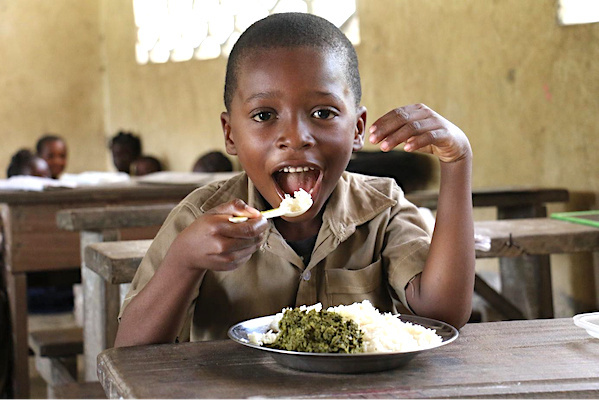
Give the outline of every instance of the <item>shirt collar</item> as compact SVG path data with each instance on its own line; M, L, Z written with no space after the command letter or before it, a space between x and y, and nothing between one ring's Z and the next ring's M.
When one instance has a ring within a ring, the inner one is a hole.
M384 210L395 205L397 202L372 185L369 181L373 179L381 179L345 172L344 172L339 181L330 198L323 216L323 225L327 224L337 238L342 241L348 238L355 230L356 226L363 224L372 219Z

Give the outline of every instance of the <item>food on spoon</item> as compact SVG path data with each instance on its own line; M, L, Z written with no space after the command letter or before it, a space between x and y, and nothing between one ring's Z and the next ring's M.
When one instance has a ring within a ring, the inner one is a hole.
M280 208L284 208L293 213L300 212L304 212L310 208L313 203L311 195L303 189L300 188L299 190L294 192L294 196L292 198L289 194L285 194L284 198L281 202L279 206Z
M437 346L442 342L442 338L433 330L417 324L402 321L390 313L380 313L367 299L362 302L337 306L323 310L320 303L310 306L303 306L292 309L286 308L276 315L271 324L269 332L263 333L250 333L248 337L251 343L268 347L293 351L327 353L357 353L402 352L420 350Z

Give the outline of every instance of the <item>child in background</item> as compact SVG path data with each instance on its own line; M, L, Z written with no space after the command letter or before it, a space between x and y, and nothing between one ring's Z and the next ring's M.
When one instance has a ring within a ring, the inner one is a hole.
M226 111L220 115L228 154L236 155L245 172L230 179L199 188L182 201L168 217L140 265L122 309L115 346L226 338L228 327L243 320L279 312L283 308L322 302L323 308L369 299L382 312L409 312L447 322L461 328L470 317L474 278L474 236L470 184L472 153L468 138L459 128L423 104L401 106L380 117L368 130L370 142L387 152L404 142L406 152L419 151L435 154L440 160L441 179L436 224L432 238L416 207L407 200L393 179L367 176L344 171L353 152L362 148L367 129L365 107L360 106L361 90L356 51L341 31L328 21L310 14L283 13L271 15L247 28L234 46L228 60L224 94ZM303 215L266 220L258 211L278 206L285 194L292 194L301 188L312 194L313 206ZM230 223L230 216L249 217L245 223Z
M233 171L233 167L231 162L228 157L219 151L213 151L205 154L198 158L195 163L192 169L193 172L228 172Z
M114 165L120 173L121 172L130 173L131 163L142 155L142 148L141 139L132 133L121 131L111 139L109 145L111 152Z
M11 161L7 169L7 177L9 178L13 176L23 175L28 176L33 176L49 178L52 176L48 165L46 161L40 157L39 157L27 149L21 149L12 156Z
M51 176L54 179L58 179L66 167L67 161L67 146L65 140L58 136L49 134L41 137L36 144L37 155L45 160L50 168Z
M163 171L162 163L156 158L152 156L141 156L132 162L130 170L132 176L143 176L151 173Z

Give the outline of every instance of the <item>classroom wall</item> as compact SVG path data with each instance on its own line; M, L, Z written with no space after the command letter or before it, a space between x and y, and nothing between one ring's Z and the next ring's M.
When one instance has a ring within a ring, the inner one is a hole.
M0 8L0 178L4 178L12 154L22 147L33 148L38 138L47 131L65 136L72 151L67 171L106 170L106 161L103 149L105 137L104 125L101 53L98 12L100 3L96 0L1 0Z
M473 183L475 187L532 185L569 188L573 200L564 205L550 205L550 212L598 207L599 175L592 155L599 153L598 117L599 95L599 23L564 27L557 24L557 0L385 0L358 1L362 43L358 46L364 94L370 123L393 107L422 101L462 128L469 136L474 152ZM70 172L112 168L105 143L118 129L130 130L142 135L145 151L162 159L170 170L189 171L196 156L211 149L223 149L220 118L225 59L162 64L136 65L134 52L135 30L131 0L4 0L0 2L0 78L3 93L0 97L1 166L7 165L10 154L19 146L32 144L40 132L51 130L66 136L72 149L69 167ZM588 257L558 256L553 266L559 313L591 306L595 294L589 277L593 272ZM493 218L492 210L477 210L477 218Z

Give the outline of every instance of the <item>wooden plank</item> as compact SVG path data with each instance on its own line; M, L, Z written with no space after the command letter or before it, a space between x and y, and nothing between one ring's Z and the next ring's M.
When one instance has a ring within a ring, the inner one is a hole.
M547 218L525 218L521 219L480 221L475 221L475 233L491 238L491 250L487 252L481 251L476 252L477 258L514 257L526 255L545 255L561 253L586 252L591 252L599 250L599 229L583 225Z
M529 188L517 187L505 187L501 188L475 188L472 192L473 207L495 207L500 208L513 206L532 205L540 205L552 202L566 202L570 199L568 190L559 188L543 188L533 187ZM433 209L437 209L438 193L436 190L427 190L423 191L416 191L406 194L406 198L418 206L425 207ZM527 216L532 217L532 215Z
M23 204L43 204L70 203L74 204L89 203L88 207L100 204L123 204L123 202L133 202L144 203L159 200L163 203L170 201L179 201L203 183L196 183L175 185L163 184L141 184L133 181L117 184L108 184L60 190L48 190L41 192L17 191L0 191L0 203L25 205Z
M57 226L61 229L73 231L113 229L121 229L131 227L153 226L162 224L170 212L177 205L173 203L166 204L123 206L115 206L83 208L67 209L59 211L56 215Z
M100 383L98 382L84 382L82 383L69 383L55 386L53 389L53 397L48 398L65 399L103 399L107 397Z
M28 360L29 350L28 346L27 307L27 279L26 274L22 273L14 274L6 274L6 283L9 302L12 332L13 369L12 374L13 394L15 398L29 398L29 367Z
M30 347L38 357L62 357L82 354L83 350L83 329L79 327L73 327L69 328L55 328L30 332L28 342Z
M277 364L268 353L240 345L229 340L107 349L98 357L99 379L110 398L245 398L258 396L262 398L466 398L499 397L534 398L570 398L575 397L596 398L599 393L599 365L595 339L573 324L570 318L545 320L526 320L468 324L462 328L456 341L440 348L420 353L405 366L395 370L359 375L327 374L296 371Z
M132 280L139 265L142 259L152 242L152 240L133 240L131 241L126 241L95 243L86 247L85 252L85 262L88 267L108 282L112 284L128 283Z

